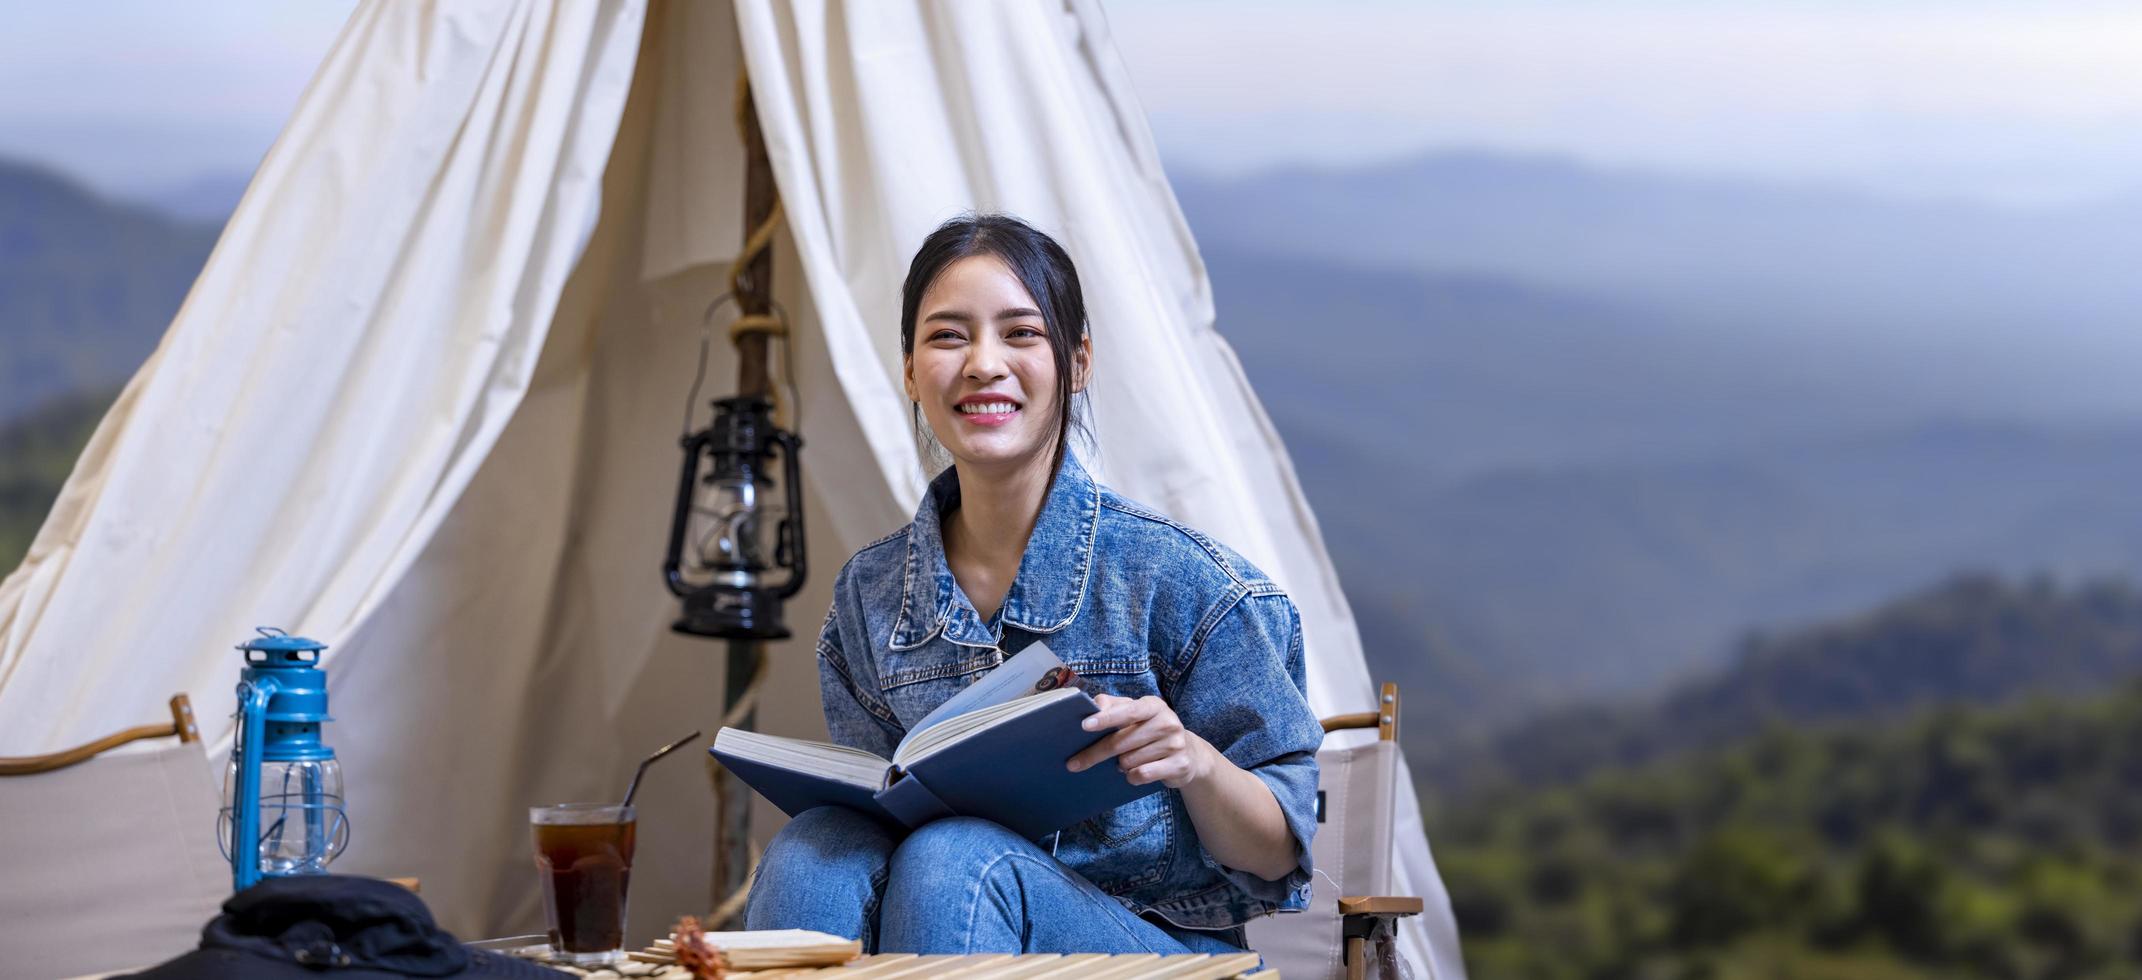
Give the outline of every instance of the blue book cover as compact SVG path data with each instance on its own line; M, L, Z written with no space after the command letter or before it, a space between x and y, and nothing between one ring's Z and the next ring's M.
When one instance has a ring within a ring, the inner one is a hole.
M892 777L892 783L876 796L875 801L899 823L912 828L942 817L956 815L949 807L917 779L906 777L896 771Z
M749 755L726 752L718 742L710 751L724 766L785 813L794 816L812 807L822 805L842 805L873 815L886 822L897 825L904 823L878 803L875 797L878 790L818 774L758 760Z
M845 747L723 728L710 752L747 784L791 816L818 805L843 805L910 829L947 815L973 816L996 822L1031 840L1162 789L1159 783L1133 787L1117 767L1105 763L1074 774L1064 766L1070 757L1108 734L1083 730L1080 722L1099 707L1044 646L1036 643L992 672L991 683L972 685L951 714L940 709L896 748L894 761Z
M1081 729L1080 722L1099 708L1083 691L1067 690L1032 711L1013 715L906 764L905 776L931 789L951 813L990 819L1032 840L1162 789L1159 782L1134 787L1113 763L1104 763L1074 774L1065 767L1071 756L1108 734Z

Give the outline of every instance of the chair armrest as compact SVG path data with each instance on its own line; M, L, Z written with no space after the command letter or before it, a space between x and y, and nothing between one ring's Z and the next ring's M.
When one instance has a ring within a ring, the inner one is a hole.
M20 757L0 757L0 776L20 776L51 772L85 762L101 753L137 740L177 736L182 743L198 742L200 738L188 697L182 693L170 698L169 705L174 720L170 724L137 726L70 749L44 755Z
M1337 905L1341 916L1342 960L1346 967L1348 980L1366 980L1368 961L1370 957L1369 943L1380 939L1387 943L1395 924L1395 917L1417 915L1423 911L1423 899L1411 896L1358 896L1339 898Z
M1341 897L1338 902L1339 913L1343 916L1365 915L1370 916L1399 916L1420 914L1423 910L1423 900L1418 897L1392 896L1364 896L1360 897Z

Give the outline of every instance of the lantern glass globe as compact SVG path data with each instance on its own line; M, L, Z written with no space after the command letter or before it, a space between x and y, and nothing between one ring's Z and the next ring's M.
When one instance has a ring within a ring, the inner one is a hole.
M255 845L263 875L321 874L348 843L348 827L344 809L342 772L336 758L262 762L259 837ZM231 853L237 767L235 758L225 769L222 840L227 854Z

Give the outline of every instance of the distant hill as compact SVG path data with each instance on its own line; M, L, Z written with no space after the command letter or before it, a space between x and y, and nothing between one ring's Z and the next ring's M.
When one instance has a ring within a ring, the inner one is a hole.
M1745 631L1849 612L1966 567L2019 576L2050 570L2070 577L2118 573L2142 579L2142 509L2135 508L2131 488L2142 485L2142 428L2080 434L1956 425L1703 460L1515 471L1478 477L1398 503L1377 482L1314 478L1309 491L1321 514L1359 512L1330 530L1349 596L1370 600L1363 626L1373 669L1405 683L1431 705L1446 686L1464 697L1409 729L1411 746L1425 758L1456 735L1508 726L1533 711L1563 703L1638 694L1722 665ZM1472 667L1453 681L1406 655L1430 636Z
M1290 169L1227 180L1178 175L1172 183L1202 247L1209 251L1261 253L1333 266L1491 278L1577 294L1666 315L1689 330L1835 372L1881 368L1907 399L1937 394L1967 401L1975 414L2014 417L2065 411L2142 411L2142 392L2110 354L2142 360L2142 278L2133 274L2130 256L2142 254L2142 202L2048 210L2010 210L1960 203L1887 201L1836 188L1605 170L1561 159L1445 152L1377 167L1336 171ZM1336 293L1311 268L1276 282L1323 298Z
M0 423L0 579L18 566L81 451L117 394L117 388L60 397L37 407L10 422Z
M2142 975L2142 793L2142 683L2090 700L2043 700L1997 708L1946 708L1906 721L1810 732L1778 727L1675 760L1599 771L1576 785L1499 794L1431 818L1438 864L1453 903L1471 974L1486 977L1926 978L2123 977ZM1915 646L1920 627L1901 611L1882 624L1839 624L1873 647ZM1983 620L1983 643L2004 645L2005 620Z
M0 161L0 423L15 417L31 407L82 391L108 389L123 381L150 352L175 313L214 244L220 222L182 223L145 208L106 201L68 178L31 166Z
M2065 588L2043 578L2023 584L1967 575L1852 618L1744 638L1730 666L1664 694L1617 706L1578 707L1550 713L1483 744L1426 753L1415 775L1447 797L1476 796L1497 786L1547 786L1573 783L1604 769L1638 765L1744 739L1770 728L1895 721L1937 706L2003 704L2029 697L2086 695L2142 679L2142 591L2123 581L2088 582Z
M1507 277L1349 268L1323 261L1207 248L1220 324L1291 452L1355 609L1373 673L1404 683L1417 721L1404 730L1418 759L1557 705L1645 692L1722 664L1744 630L1852 612L1969 567L2002 574L2142 574L2142 512L2129 499L2142 480L2142 412L2132 422L2002 421L1994 408L1974 412L1964 378L1945 393L1913 386L1940 368L1864 362L1848 351L1814 361L1774 342L1721 335L1641 304Z
M1407 462L1414 476L1438 484L1495 470L1681 458L1905 428L1930 418L1997 415L1968 390L1919 388L1926 368L1887 360L1876 350L1838 346L1815 358L1796 343L1723 329L1672 309L1538 281L1521 274L1483 274L1363 268L1326 257L1203 245L1202 252L1213 284L1218 328L1241 356L1262 401L1290 436L1296 456L1379 457Z
M235 209L251 181L251 175L240 173L210 173L144 191L132 199L179 221L222 225Z
M1421 496L1399 525L1405 532L1348 540L1346 549L1384 582L1406 582L1458 640L1550 701L1557 696L1639 691L1718 663L1741 631L1849 612L1963 568L2020 576L2038 572L2142 575L2142 509L2133 505L2133 487L2142 486L2142 427L2075 433L1958 424L1686 462L1636 463L1490 474Z

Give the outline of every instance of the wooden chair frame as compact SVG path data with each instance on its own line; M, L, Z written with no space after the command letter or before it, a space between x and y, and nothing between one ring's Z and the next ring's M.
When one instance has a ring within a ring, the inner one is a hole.
M50 754L20 757L0 757L0 777L29 775L62 769L85 762L101 753L138 740L176 736L183 743L195 743L201 741L193 710L186 694L180 692L168 701L173 720L168 724L146 725L130 728L85 744Z
M1422 913L1423 899L1411 896L1354 896L1340 898L1337 905L1342 919L1343 957L1349 980L1365 980L1369 945L1381 935L1395 930L1395 918ZM1381 687L1378 710L1331 716L1320 721L1326 734L1337 730L1377 728L1379 741L1396 741L1399 705L1397 684L1387 681Z

